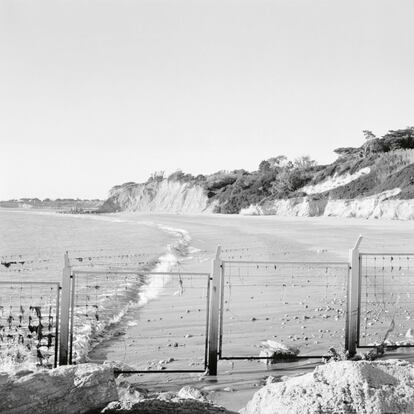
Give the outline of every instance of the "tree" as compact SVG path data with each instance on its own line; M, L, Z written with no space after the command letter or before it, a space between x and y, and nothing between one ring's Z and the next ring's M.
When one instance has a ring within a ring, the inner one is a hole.
M268 159L267 162L270 164L271 168L284 167L288 162L288 160L286 156L284 155L278 155L280 156L273 157Z
M152 173L148 181L154 181L158 182L162 181L165 177L165 171L161 171L156 171Z
M316 161L313 160L309 157L311 156L302 156L297 158L296 158L293 163L294 168L299 168L297 169L305 170L310 168L316 165Z
M263 160L259 165L259 171L265 173L263 172L268 172L271 168L269 161L265 160Z
M373 132L369 130L364 130L362 131L364 135L364 136L367 141L377 138Z
M377 138L373 132L368 130L362 130L363 134L366 141L363 146L364 153L364 157L366 157L371 151L371 144L373 140Z
M348 157L359 153L360 152L359 148L349 147L341 147L334 150L334 152L340 156L338 157Z

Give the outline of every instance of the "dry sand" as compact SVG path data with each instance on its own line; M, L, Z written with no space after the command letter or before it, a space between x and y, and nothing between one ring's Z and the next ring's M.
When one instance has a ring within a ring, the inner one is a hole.
M231 260L347 260L348 252L360 234L364 235L361 251L414 251L414 222L387 221L317 217L318 218L252 217L209 215L165 215L131 214L123 213L124 217L133 220L148 220L168 226L187 230L192 238L190 246L202 250L181 263L182 271L209 272L210 262L219 243L225 250L224 256ZM99 344L90 355L92 360L117 360L138 369L203 369L204 353L205 288L198 283L199 278L184 279L184 293L179 295L180 288L178 280L171 280L163 294L143 307L130 312L119 327L116 336ZM340 302L325 312L329 319L324 320L324 332L319 332L316 328L324 311L310 312L319 304L303 295L303 288L299 296L289 300L285 309L280 309L280 295L273 305L268 291L261 286L248 286L248 297L243 297L245 290L233 288L229 302L228 327L234 327L226 338L230 341L225 345L230 353L259 354L260 340L273 339L289 341L288 336L301 348L301 353L314 353L327 351L327 343L340 347L343 342L343 317L335 321L336 309L344 305ZM270 375L277 377L296 375L313 370L318 360L306 360L269 366L257 361L219 361L219 376L215 378L204 377L199 374L176 374L172 373L133 375L128 380L152 391L176 391L184 385L191 384L209 393L212 400L231 410L240 410ZM319 317L308 321L295 320L291 305L293 299L300 316L305 313ZM294 296L294 289L287 285L285 294ZM236 308L235 320L229 316ZM295 341L295 331L299 335Z

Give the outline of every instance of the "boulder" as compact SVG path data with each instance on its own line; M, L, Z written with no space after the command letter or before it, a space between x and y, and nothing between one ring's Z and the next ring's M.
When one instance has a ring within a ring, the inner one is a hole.
M165 414L169 413L174 414L236 414L224 408L213 404L209 402L200 390L190 386L183 386L177 393L170 391L158 393L141 392L139 398L131 398L131 394L126 393L122 393L121 388L137 388L132 384L123 383L118 385L120 397L120 401L112 402L106 406L102 413L107 414L155 414L153 413Z
M110 402L118 399L116 386L113 371L110 367L90 363L70 366L65 366L50 370L40 370L35 372L27 371L1 375L0 400L0 412L4 414L16 414L27 413L48 414L63 413L67 414L76 413L85 413L91 410L97 410L103 408Z
M177 396L180 399L192 399L204 402L206 401L206 399L200 390L197 389L190 386L184 386L178 391Z
M155 398L151 398L131 405L126 407L120 402L115 402L108 405L103 412L105 414L236 414L235 412L224 409L226 408L216 406L212 404L191 399L175 401L166 401Z
M283 382L268 384L257 392L244 409L239 412L243 414L311 414L328 413L343 414L356 413L360 414L403 413L414 413L414 365L406 361L397 360L370 361L350 361L332 362L318 367L311 373L289 379Z
M272 340L268 340L261 343L261 349L259 357L263 357L262 362L268 364L274 364L278 362L286 362L293 361L297 360L297 356L299 353L299 349L295 347L290 347L276 341Z

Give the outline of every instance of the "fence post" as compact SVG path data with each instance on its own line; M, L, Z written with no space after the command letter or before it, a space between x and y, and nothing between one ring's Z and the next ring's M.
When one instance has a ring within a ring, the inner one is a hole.
M217 375L218 344L219 316L220 291L221 267L221 246L218 245L215 258L212 261L211 281L209 314L208 339L208 375L214 376Z
M358 341L359 321L360 289L360 259L359 246L362 240L362 236L359 236L354 248L349 251L349 260L350 270L348 280L347 311L345 341L345 348L351 358L356 354L357 343Z
M71 286L71 268L69 260L68 252L66 252L64 256L64 265L62 279L61 304L60 323L60 344L59 361L59 365L67 365L69 361L69 328L70 308Z

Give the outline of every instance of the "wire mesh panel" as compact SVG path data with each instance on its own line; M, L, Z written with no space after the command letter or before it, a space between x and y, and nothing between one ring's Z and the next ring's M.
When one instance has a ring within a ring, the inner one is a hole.
M0 350L1 358L15 363L24 362L34 363L48 367L56 366L58 341L59 307L59 284L48 282L28 282L0 281Z
M53 256L45 254L15 254L13 255L6 255L0 256L0 280L8 280L18 278L32 278L33 280L40 279L47 280L50 276L54 278L61 273L61 256Z
M142 272L138 273L124 271L114 272L79 271L75 273L73 305L73 360L79 360L88 353L94 345L98 345L88 355L92 360L111 359L123 362L135 370L165 371L169 372L173 370L204 371L208 306L209 274L200 273ZM98 344L102 338L110 339L116 334L119 346L111 348L112 355L107 354L108 340ZM191 343L191 347L186 346Z
M379 345L384 342L389 345L406 346L414 346L414 333L413 329L414 309L414 254L395 255L391 254L360 254L360 271L361 283L359 329L359 347Z
M136 273L119 273L107 271L86 271L76 271L73 273L71 331L71 356L73 361L79 361L86 357L89 350L95 341L99 340L100 336L112 325L118 323L129 307L137 302L139 289L144 284L144 276Z
M224 261L223 265L220 348L219 353L223 359L259 357L261 341L272 340L298 348L301 356L323 355L331 347L343 350L346 312L346 293L348 272L349 268L347 263L335 262L328 263L284 262L250 262Z
M252 260L250 261L261 260L288 260L287 256L290 252L284 252L279 249L275 249L271 244L258 244L258 245L246 247L242 245L240 246L229 248L223 248L221 252L222 254L221 256L223 260L234 261L241 260L245 261Z
M118 269L142 268L145 266L153 266L159 258L161 252L143 252L129 251L105 250L80 251L74 251L70 252L70 256L71 264L77 268L94 267L117 270Z

